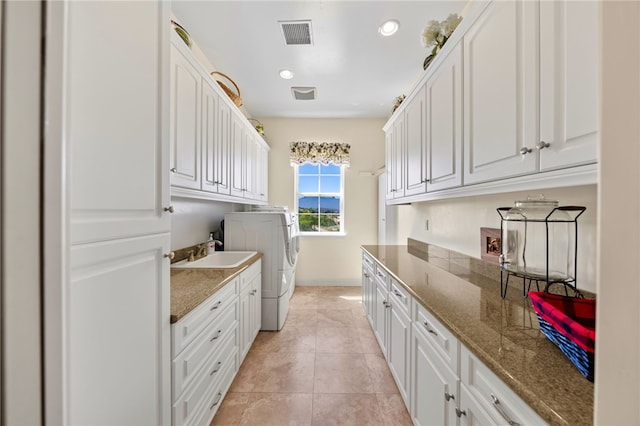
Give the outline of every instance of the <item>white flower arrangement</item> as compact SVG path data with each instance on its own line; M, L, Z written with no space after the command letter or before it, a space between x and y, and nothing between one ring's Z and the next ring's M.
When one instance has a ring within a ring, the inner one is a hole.
M422 33L422 45L427 48L433 46L432 53L434 55L441 49L462 20L462 18L455 13L452 13L443 21L430 20Z

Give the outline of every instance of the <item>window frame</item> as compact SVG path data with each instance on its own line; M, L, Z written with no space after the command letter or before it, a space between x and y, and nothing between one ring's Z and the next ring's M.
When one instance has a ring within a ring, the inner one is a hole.
M339 193L329 192L300 192L299 188L300 178L300 167L309 164L323 166L323 164L302 163L304 164L293 164L294 170L294 211L299 217L299 198L307 196L316 197L326 196L329 197L339 197L340 201L339 206L339 212L340 230L336 232L318 231L304 231L300 230L299 234L302 236L342 236L346 235L345 226L345 183L346 175L345 173L347 165L330 163L330 165L340 168L340 189Z

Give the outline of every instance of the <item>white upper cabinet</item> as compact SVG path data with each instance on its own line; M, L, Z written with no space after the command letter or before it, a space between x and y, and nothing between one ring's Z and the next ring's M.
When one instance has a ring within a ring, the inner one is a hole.
M177 35L172 32L171 57L171 117L170 124L171 158L170 163L172 195L234 202L263 204L267 202L268 146L258 135L254 128L229 99Z
M222 194L229 194L230 189L229 184L229 108L225 103L220 101L220 95L214 90L211 82L203 80L202 89L202 190Z
M532 173L537 170L537 159L534 153L537 131L537 43L536 2L524 0L509 1L495 1L491 3L464 36L464 183L469 184Z
M416 93L408 102L404 111L406 150L406 167L404 175L406 178L406 186L404 195L407 196L426 192L426 166L425 119L425 91L423 86Z
M404 187L405 181L404 174L405 152L405 138L404 115L404 111L399 111L398 114L390 129L385 140L386 146L387 156L386 160L388 173L387 198L399 198L404 196L405 192Z
M462 118L463 108L462 77L462 44L458 43L439 66L435 70L426 83L426 168L427 190L432 191L456 187L462 185L462 130L463 122Z
M598 48L599 37L598 1L540 1L540 140L537 146L540 151L540 170L547 170L597 162L599 58Z
M136 3L124 14L122 5L90 2L69 2L65 19L73 37L64 38L64 99L60 106L65 112L64 135L67 152L66 175L72 244L170 231L170 214L164 210L169 204L169 173L168 138L169 104L168 100L169 78L169 55L168 34L161 30L166 25L163 4ZM120 38L104 37L113 28L101 24L116 21L125 28L139 28L134 38L125 30ZM122 40L131 37L127 43Z
M195 189L200 189L201 145L201 76L192 64L172 45L171 50L171 92L172 100L170 104L170 152L171 185Z

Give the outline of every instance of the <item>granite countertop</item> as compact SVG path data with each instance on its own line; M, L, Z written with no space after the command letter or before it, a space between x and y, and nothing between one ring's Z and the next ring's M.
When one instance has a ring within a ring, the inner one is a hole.
M475 355L547 422L553 425L593 425L594 384L584 377L559 349L540 332L537 317L530 305L529 299L522 298L522 281L518 279L511 281L506 299L500 298L500 276L499 267L461 254L409 239L408 246L364 245L362 249L376 259L411 293L413 297L436 317Z
M235 268L223 269L208 269L204 268L182 269L171 269L170 282L170 297L171 301L170 316L170 323L175 323L204 301L210 296L241 273L244 270L262 257L262 253L258 253Z

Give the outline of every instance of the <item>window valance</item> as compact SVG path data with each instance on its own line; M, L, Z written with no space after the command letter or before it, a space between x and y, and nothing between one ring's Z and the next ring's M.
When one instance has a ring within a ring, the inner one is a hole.
M331 163L337 165L344 165L349 166L350 160L350 145L345 143L319 142L308 142L296 141L290 143L290 158L291 164L300 164L307 163L327 165Z

